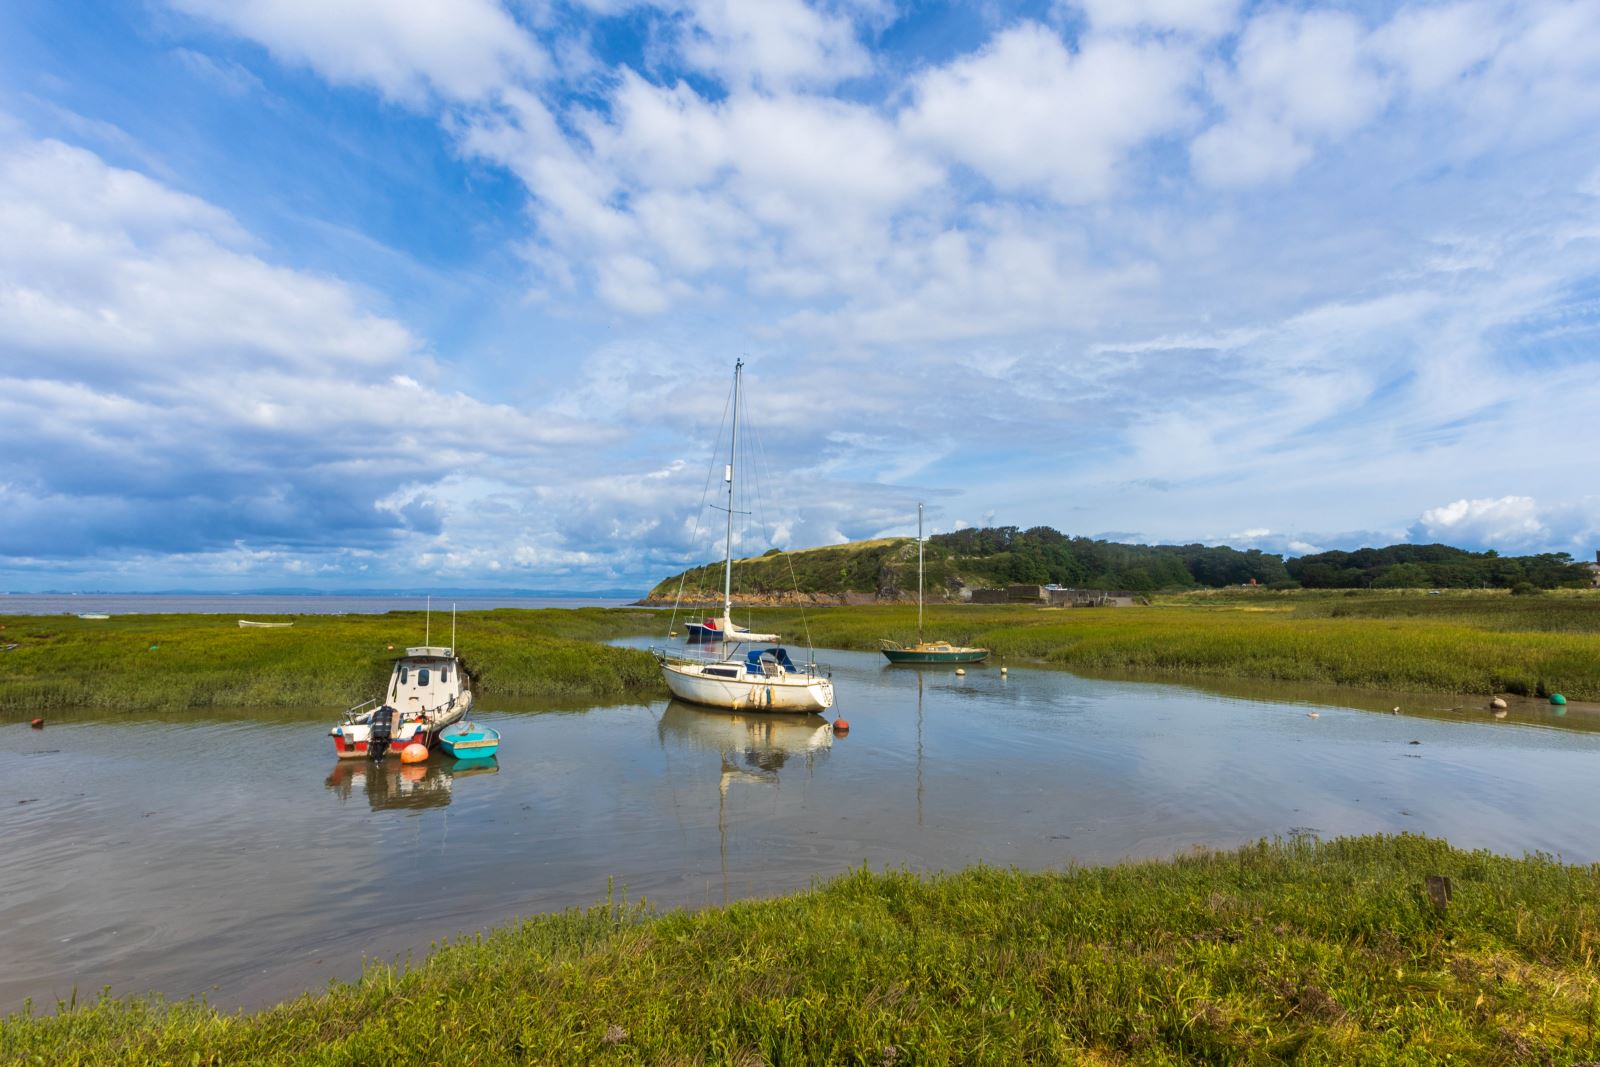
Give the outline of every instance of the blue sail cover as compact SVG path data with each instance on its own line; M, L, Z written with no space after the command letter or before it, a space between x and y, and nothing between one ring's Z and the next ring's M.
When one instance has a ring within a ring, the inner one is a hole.
M763 658L776 663L784 672L793 673L798 673L797 669L790 659L785 649L781 647L771 647L763 649L753 649L748 651L746 657L746 670L756 673L761 673Z

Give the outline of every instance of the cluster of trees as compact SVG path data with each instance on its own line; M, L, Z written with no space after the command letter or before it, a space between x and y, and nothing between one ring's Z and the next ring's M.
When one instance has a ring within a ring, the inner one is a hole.
M1009 584L1055 584L1072 587L1143 591L1201 586L1218 587L1248 583L1252 578L1260 585L1286 582L1290 577L1280 556L1255 550L1241 551L1228 547L1125 544L1065 535L1045 525L1024 530L1012 526L966 529L929 538L930 561L937 553L968 586L1001 586Z
M1589 571L1564 552L1505 558L1493 550L1474 552L1440 544L1420 545L1403 544L1380 548L1327 552L1290 559L1286 565L1289 575L1305 588L1513 588L1524 583L1540 588L1589 584Z

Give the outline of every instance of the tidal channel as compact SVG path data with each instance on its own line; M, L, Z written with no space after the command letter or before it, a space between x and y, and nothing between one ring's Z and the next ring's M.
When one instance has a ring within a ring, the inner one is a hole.
M503 732L499 759L482 767L435 757L423 766L336 760L328 735L333 710L55 716L42 731L14 721L0 725L0 1013L100 992L203 996L220 1007L258 1007L359 974L363 959L422 958L432 943L540 912L598 904L610 893L671 909L790 892L864 863L931 872L984 863L1046 869L1236 846L1262 837L1416 832L1513 855L1539 850L1582 864L1600 860L1600 735L1517 710L1500 722L1477 708L1398 715L1340 706L1337 698L1289 701L1024 668L892 668L876 655L825 651L849 734L836 735L824 717L734 715L666 701L565 710L519 709L485 697L476 719Z

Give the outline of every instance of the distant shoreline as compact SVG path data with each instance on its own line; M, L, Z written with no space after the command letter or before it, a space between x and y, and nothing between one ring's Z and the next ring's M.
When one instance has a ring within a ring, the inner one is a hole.
M424 611L429 595L393 594L157 593L102 593L60 594L0 593L0 616L47 616L99 612L110 614L269 614L298 615L383 614L395 611ZM458 611L491 610L498 607L529 608L629 607L632 601L629 597L445 593L432 595L432 610L448 612L453 604Z

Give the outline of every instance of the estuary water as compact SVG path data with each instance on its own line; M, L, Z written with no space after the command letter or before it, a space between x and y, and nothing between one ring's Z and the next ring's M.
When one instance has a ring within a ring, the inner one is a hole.
M1337 696L1311 703L1023 668L891 668L875 655L826 651L849 734L836 735L824 718L728 714L672 702L570 709L517 707L484 698L476 719L503 732L499 760L477 767L436 756L425 766L336 761L328 734L331 710L55 717L40 731L14 720L0 725L0 1012L98 992L202 995L222 1007L257 1007L358 974L364 958L421 958L431 942L615 895L688 908L795 890L860 864L950 871L978 862L1046 869L1240 845L1262 837L1416 831L1510 854L1544 850L1574 862L1600 861L1600 733L1527 705L1498 722L1477 708L1418 707L1419 716L1340 707Z

